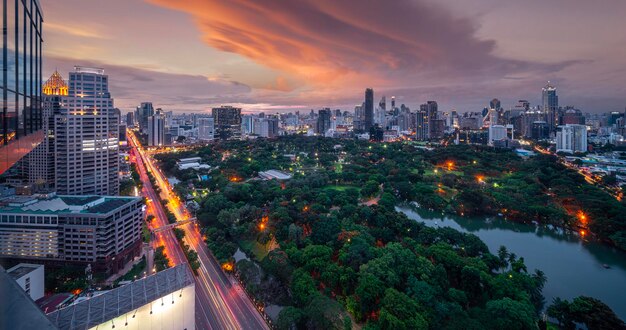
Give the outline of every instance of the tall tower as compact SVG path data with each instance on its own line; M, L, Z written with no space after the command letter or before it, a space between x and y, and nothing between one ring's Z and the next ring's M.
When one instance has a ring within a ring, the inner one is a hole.
M69 82L68 96L61 98L62 102L53 117L55 137L54 149L55 157L55 184L57 192L61 195L117 195L119 191L119 135L118 116L114 110L113 101L108 89L108 78L103 69L76 67L74 71L70 73Z
M365 94L364 123L364 128L365 132L369 132L370 128L374 125L374 93L372 88L368 88L365 90Z
M215 132L218 137L223 140L234 139L241 139L241 122L242 124L241 108L237 108L230 106L222 106L212 109L212 116L215 122Z
M148 117L148 146L161 146L165 144L165 117L163 113L158 110L156 114Z
M542 88L542 109L547 119L548 124L551 132L555 132L558 121L558 102L557 89L548 81L547 85Z
M428 101L427 103L420 105L420 111L424 112L427 116L426 120L428 128L427 129L428 134L427 138L433 138L435 131L435 125L434 121L438 119L438 105L436 101Z
M61 105L68 96L69 89L67 84L58 71L55 71L47 81L42 85L43 103L43 120L42 125L44 133L44 138L41 144L39 145L25 158L27 171L26 176L29 184L34 184L40 187L48 188L55 185L55 161L54 144L55 140L54 123L54 115L58 113Z

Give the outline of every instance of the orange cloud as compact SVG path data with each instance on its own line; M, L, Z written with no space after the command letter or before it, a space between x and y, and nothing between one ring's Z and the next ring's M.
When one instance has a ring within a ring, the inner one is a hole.
M501 64L499 60L490 55L494 42L477 40L473 35L475 30L470 21L454 18L441 8L413 1L363 1L357 0L343 1L321 0L287 1L271 0L265 1L243 0L230 1L212 0L147 0L152 3L190 14L203 34L203 40L209 45L223 51L240 54L257 62L283 71L313 83L327 83L333 81L356 81L368 79L368 83L379 82L410 73L429 71L435 67L441 72L459 70L478 70L487 65Z

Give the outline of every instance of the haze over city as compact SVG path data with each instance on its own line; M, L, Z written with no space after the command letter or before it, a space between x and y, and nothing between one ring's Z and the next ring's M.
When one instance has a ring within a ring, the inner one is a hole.
M119 109L130 110L146 99L174 112L205 111L218 104L234 104L242 107L244 112L306 110L325 106L350 110L361 101L363 88L373 87L377 97L395 95L399 103L414 107L427 100L437 100L443 110L480 111L493 96L499 98L506 109L522 98L534 105L540 102L540 88L549 80L559 88L562 104L574 106L586 112L622 111L626 92L626 23L623 19L626 2L618 0L602 1L601 5L591 1L569 0L506 2L493 0L459 1L410 0L392 1L281 1L155 0L63 1L41 0L46 9L45 20L44 76L49 76L55 68L67 73L75 65L98 66L116 78L111 85Z

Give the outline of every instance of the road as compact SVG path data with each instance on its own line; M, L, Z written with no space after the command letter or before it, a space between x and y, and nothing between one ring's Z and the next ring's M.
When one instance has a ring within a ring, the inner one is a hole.
M609 186L603 183L601 178L589 172L582 169L578 166L569 162L562 156L556 155L559 162L568 168L577 172L584 177L585 181L591 185L595 185L602 189L606 192L612 196L617 200L621 202L624 196L622 189L618 187ZM533 148L538 152L544 154L551 155L553 154L549 151L537 146Z
M264 319L236 281L225 275L216 259L209 252L196 223L190 223L180 227L185 231L185 243L197 252L201 264L196 277L196 329L269 329ZM167 205L178 221L189 219L190 214L184 205L172 190L166 178L142 148L132 131L128 131L128 139L136 156L136 161L146 189L147 197L152 199L152 206L159 216L158 226L163 226L167 224L167 219L145 171L149 170L155 178L164 199L169 201ZM175 238L172 231L164 231L159 234L159 243L162 238L167 251L182 251Z

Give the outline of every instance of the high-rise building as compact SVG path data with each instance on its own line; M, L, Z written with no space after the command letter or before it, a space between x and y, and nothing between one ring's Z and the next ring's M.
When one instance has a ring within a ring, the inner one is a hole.
M331 121L332 113L330 109L329 108L325 108L318 111L318 116L316 128L316 133L320 135L325 135L327 131L331 128Z
M135 121L134 112L128 112L126 116L126 123L127 127L131 128L135 126Z
M119 134L118 117L114 112L113 101L108 89L108 76L104 74L104 70L95 68L75 67L75 71L70 73L68 95L60 97L61 104L54 116L54 124L55 186L58 193L65 195L97 195L110 196L119 194Z
M498 141L507 139L507 129L505 126L501 125L490 125L488 131L488 143L492 145L494 141Z
M148 146L161 146L165 145L165 117L161 111L157 111L153 116L148 116Z
M254 133L254 116L250 115L243 115L242 118L242 134L247 135Z
M212 109L212 115L215 121L215 130L216 136L223 140L234 139L241 139L241 125L242 123L241 108L237 108L230 106L222 106Z
M575 153L578 152L586 152L588 147L587 140L587 126L584 125L568 124L557 127L559 128L556 133L556 151L559 152Z
M428 124L428 138L434 138L433 130L435 129L433 121L438 119L438 105L436 101L427 101L427 103L420 105L420 111L424 112L427 114Z
M548 125L550 126L551 132L555 131L558 124L558 110L559 105L556 86L555 87L548 82L546 86L542 88L542 110L546 116Z
M496 111L501 109L501 101L499 99L495 98L490 101L490 109L492 109L496 110Z
M423 111L418 111L416 114L416 139L419 140L427 140L428 138L428 116L427 112Z
M374 93L372 88L367 88L365 91L364 114L364 128L365 132L369 132L370 128L374 125Z
M29 184L44 188L51 188L55 183L55 159L54 144L55 140L54 123L54 115L60 113L60 108L69 93L69 88L67 84L59 73L56 70L44 84L42 89L43 93L43 128L45 136L41 144L39 145L24 158L24 170L27 172L23 174Z
M42 69L42 13L38 1L4 1L2 18L3 32L2 73L0 79L0 83L2 95L2 111L0 115L0 174L3 173L43 141L44 136L41 97Z
M154 115L155 111L152 102L142 102L137 108L135 117L139 124L139 129L142 134L148 134L148 118Z
M387 111L386 100L386 96L382 96L381 100L379 102L379 108L383 111Z
M202 141L210 141L214 140L215 136L215 123L213 117L207 117L203 118L198 118L198 139Z

